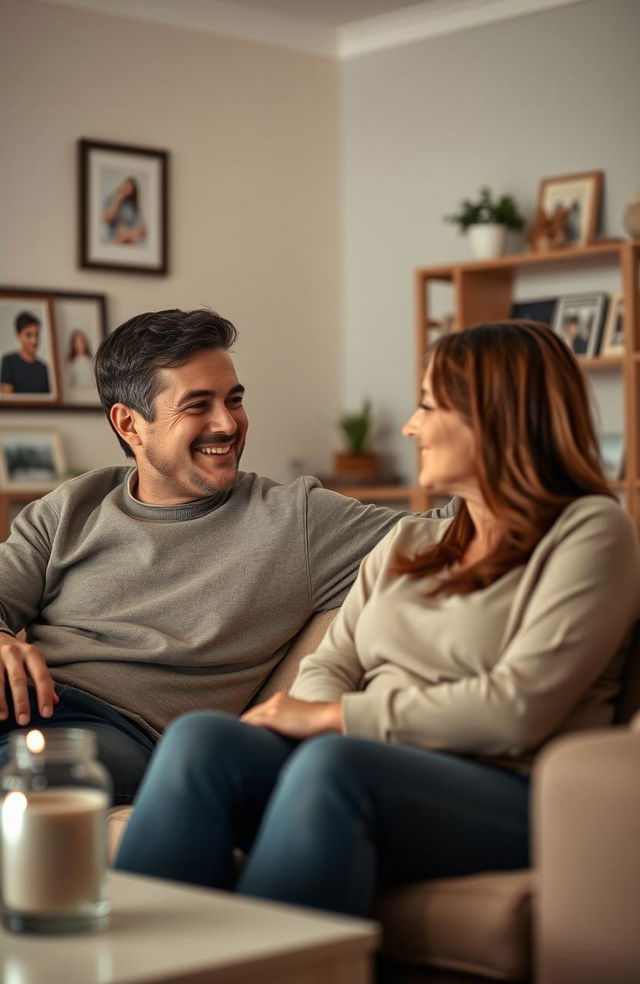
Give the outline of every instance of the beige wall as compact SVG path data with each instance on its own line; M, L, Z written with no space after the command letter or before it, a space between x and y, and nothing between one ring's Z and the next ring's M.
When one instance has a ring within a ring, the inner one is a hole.
M540 177L598 168L605 170L604 235L623 236L622 215L627 196L640 188L640 128L638 124L638 93L640 89L640 3L636 0L592 0L408 45L349 61L343 68L343 181L345 256L344 280L343 401L356 404L363 395L371 396L386 434L380 443L403 472L413 473L413 451L397 432L414 403L413 302L413 268L470 258L468 242L442 216L455 210L462 197L476 194L480 185L487 182L495 192L512 192L527 215L531 216ZM612 291L618 285L592 271L587 278L519 284L523 296L550 296L582 289ZM622 417L618 383L605 375L594 382L604 430L620 430Z
M331 59L26 0L1 0L1 84L0 283L104 292L108 297L111 327L141 310L210 305L234 321L240 330L237 357L252 423L244 467L286 479L290 459L303 459L308 470L327 468L339 402L338 68ZM171 154L171 273L165 278L76 269L76 140L81 137L167 148ZM71 467L82 468L121 462L122 456L101 414L2 411L2 425L56 426L63 432Z

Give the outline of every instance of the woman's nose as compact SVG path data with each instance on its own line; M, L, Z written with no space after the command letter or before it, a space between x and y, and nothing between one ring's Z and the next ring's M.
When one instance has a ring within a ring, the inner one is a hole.
M417 429L417 424L416 420L417 416L417 409L405 423L402 428L402 435L406 437L412 437L416 435Z

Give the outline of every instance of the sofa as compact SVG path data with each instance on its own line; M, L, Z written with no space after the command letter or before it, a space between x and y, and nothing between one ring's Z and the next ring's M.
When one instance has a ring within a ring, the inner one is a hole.
M485 873L410 885L380 895L375 915L383 928L382 978L401 984L460 984L485 980L557 984L636 984L640 979L640 933L636 927L640 898L640 717L635 730L626 726L640 706L640 646L637 634L630 641L627 675L618 709L618 727L573 734L553 741L542 751L533 774L533 842L536 870ZM256 696L256 703L290 686L301 657L315 649L335 613L328 612L315 616L294 641L288 653ZM132 808L120 807L112 809L109 820L110 853L113 857Z

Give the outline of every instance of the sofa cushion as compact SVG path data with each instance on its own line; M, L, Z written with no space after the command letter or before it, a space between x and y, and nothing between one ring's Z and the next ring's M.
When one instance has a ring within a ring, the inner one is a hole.
M383 944L385 952L401 961L483 976L498 980L517 980L528 977L530 962L531 919L533 887L533 873L527 870L508 872L492 872L469 876L435 880L401 887L380 896L374 916L383 924Z

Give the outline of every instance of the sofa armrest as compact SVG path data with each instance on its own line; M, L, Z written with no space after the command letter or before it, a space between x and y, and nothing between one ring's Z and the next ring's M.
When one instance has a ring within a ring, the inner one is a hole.
M299 664L303 657L315 651L336 614L339 609L332 609L313 616L293 640L286 655L274 669L252 701L252 705L260 703L268 698L278 691L288 691L296 676Z
M585 733L558 740L542 753L535 770L533 800L534 848L539 890L535 940L537 984L600 984L611 980L619 984L637 984L640 967L640 934L637 927L640 908L640 853L637 840L640 827L640 733L625 729L609 729Z

